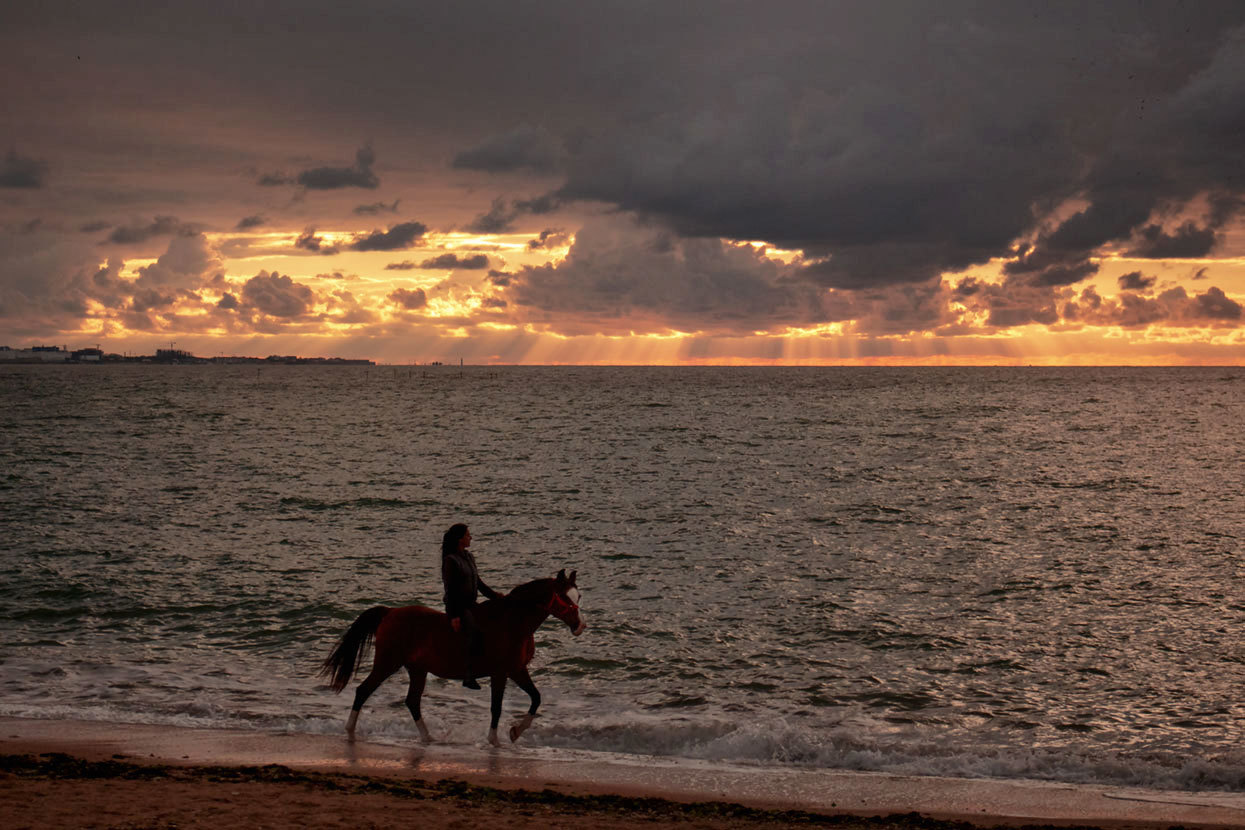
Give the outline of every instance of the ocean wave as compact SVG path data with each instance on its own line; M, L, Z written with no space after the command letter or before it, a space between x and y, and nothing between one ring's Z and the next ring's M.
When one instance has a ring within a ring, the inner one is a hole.
M693 720L638 714L625 720L542 718L525 737L523 745L545 751L592 754L630 764L655 758L763 768L874 772L900 775L979 779L1019 779L1087 785L1143 787L1163 790L1245 792L1245 748L1213 758L1190 759L1162 751L1124 755L1083 750L973 745L958 739L940 740L935 736L895 735L892 730L854 714L830 731L810 731L781 719L770 721ZM164 707L141 709L128 707L123 702L82 706L0 703L0 717L50 718L319 735L341 734L347 707L343 703L341 715L246 713L199 700ZM487 708L470 698L441 696L426 719L440 743L479 745L487 725ZM371 706L359 724L362 739L403 745L418 738L399 700L391 706Z
M1164 789L1245 791L1245 748L1214 758L1192 759L1166 752L1123 754L1087 750L975 745L965 742L962 735L949 740L915 732L896 737L888 726L859 716L829 731L811 731L783 720L742 722L724 720L673 724L666 718L607 723L548 723L532 738L552 747L629 755L643 755L740 764L794 766L809 769L867 771L909 775L972 778L1030 779L1071 783L1140 786Z

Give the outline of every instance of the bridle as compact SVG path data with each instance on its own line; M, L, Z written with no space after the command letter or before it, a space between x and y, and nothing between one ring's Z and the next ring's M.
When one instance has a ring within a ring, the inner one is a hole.
M579 606L564 598L555 590L551 595L549 602L546 607L546 611L556 617L561 617L572 611L578 611Z

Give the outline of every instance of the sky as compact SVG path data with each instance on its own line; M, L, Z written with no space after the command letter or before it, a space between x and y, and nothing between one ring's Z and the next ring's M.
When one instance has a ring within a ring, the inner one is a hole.
M62 345L141 355L172 347L202 355L340 356L396 363L915 365L1245 364L1245 3L1231 2L853 2L612 0L271 2L40 2L0 6L0 346Z

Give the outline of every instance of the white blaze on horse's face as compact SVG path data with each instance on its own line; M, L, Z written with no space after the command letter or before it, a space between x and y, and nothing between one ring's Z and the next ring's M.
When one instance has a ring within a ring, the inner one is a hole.
M576 606L576 618L578 623L572 632L574 636L579 636L586 629L586 625L583 620L582 613L578 607L580 603L581 597L580 593L576 587L570 587L566 593L568 600Z

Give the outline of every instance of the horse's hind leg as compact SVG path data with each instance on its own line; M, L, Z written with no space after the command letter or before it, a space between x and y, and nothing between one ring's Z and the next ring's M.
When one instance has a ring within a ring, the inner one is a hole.
M428 743L432 741L432 737L422 718L420 707L422 695L426 683L427 672L408 666L410 681L408 692L405 701L406 705L412 716L423 742Z
M361 708L373 692L390 676L395 672L398 667L386 665L376 662L371 672L359 686L356 691L353 705L346 727L348 737L353 740L355 733L355 729Z

